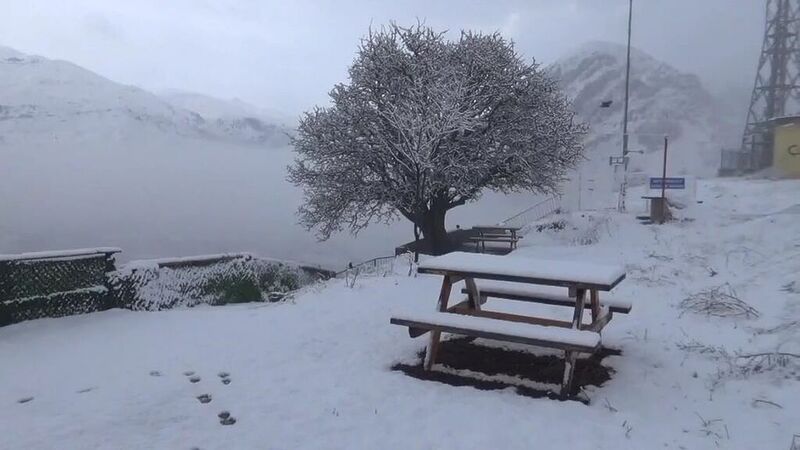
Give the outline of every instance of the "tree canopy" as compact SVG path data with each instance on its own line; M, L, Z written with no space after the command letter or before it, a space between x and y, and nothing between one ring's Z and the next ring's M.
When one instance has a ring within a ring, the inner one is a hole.
M324 239L346 227L355 233L374 221L392 221L399 214L419 226L427 240L443 238L445 211L476 199L487 189L506 193L525 190L543 193L556 191L569 169L575 166L582 156L585 127L575 121L575 114L555 81L547 76L534 61L526 62L516 52L514 46L500 35L462 32L457 40L447 40L445 35L421 24L407 29L393 24L363 37L349 72L349 82L336 85L330 93L331 106L318 107L302 116L293 144L299 156L289 170L289 180L304 188L305 202L299 209L300 222Z

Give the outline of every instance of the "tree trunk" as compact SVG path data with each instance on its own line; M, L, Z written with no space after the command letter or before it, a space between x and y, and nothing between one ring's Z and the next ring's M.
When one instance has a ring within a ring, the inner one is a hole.
M433 207L424 213L422 223L420 227L425 240L427 249L434 255L441 255L447 253L450 249L447 234L445 227L445 217L447 209L440 207Z
M419 227L415 222L414 227L414 263L418 263L419 261L419 247L420 229Z

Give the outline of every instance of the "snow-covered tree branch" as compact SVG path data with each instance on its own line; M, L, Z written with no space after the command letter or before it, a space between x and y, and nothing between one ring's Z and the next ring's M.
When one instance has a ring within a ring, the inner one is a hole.
M448 210L479 198L482 190L555 192L568 170L582 158L584 125L577 123L570 105L555 83L533 63L524 62L512 45L498 34L463 32L455 42L421 24L407 29L394 24L365 36L349 73L349 83L336 85L331 92L332 106L314 109L303 116L293 142L299 156L290 170L289 180L305 189L305 203L299 210L301 222L324 239L346 227L355 233L375 221L390 221L401 215L417 225L436 251L445 250L445 215Z

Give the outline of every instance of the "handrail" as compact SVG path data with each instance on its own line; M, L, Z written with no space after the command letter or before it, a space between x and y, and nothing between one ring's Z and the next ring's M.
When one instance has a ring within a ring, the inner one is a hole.
M363 267L370 265L377 267L379 261L392 260L396 259L396 255L391 255L387 256L381 256L377 257L358 263L354 265L352 263L345 269L336 273L337 277L341 275L349 272L355 269L359 270Z
M513 224L522 228L534 222L550 215L560 210L561 208L561 196L553 196L541 201L506 219L500 223L504 225L509 225Z

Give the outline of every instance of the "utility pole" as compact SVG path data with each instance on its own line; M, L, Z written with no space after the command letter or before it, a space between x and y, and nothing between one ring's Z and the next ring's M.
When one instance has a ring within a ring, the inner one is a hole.
M619 208L623 213L626 209L626 197L627 183L628 161L628 144L629 140L628 129L628 116L629 94L630 63L631 43L632 17L632 4L633 0L629 0L629 14L628 19L627 42L626 70L625 81L624 115L623 120L623 146L622 150L623 164L623 181L620 190L620 194L621 198Z

